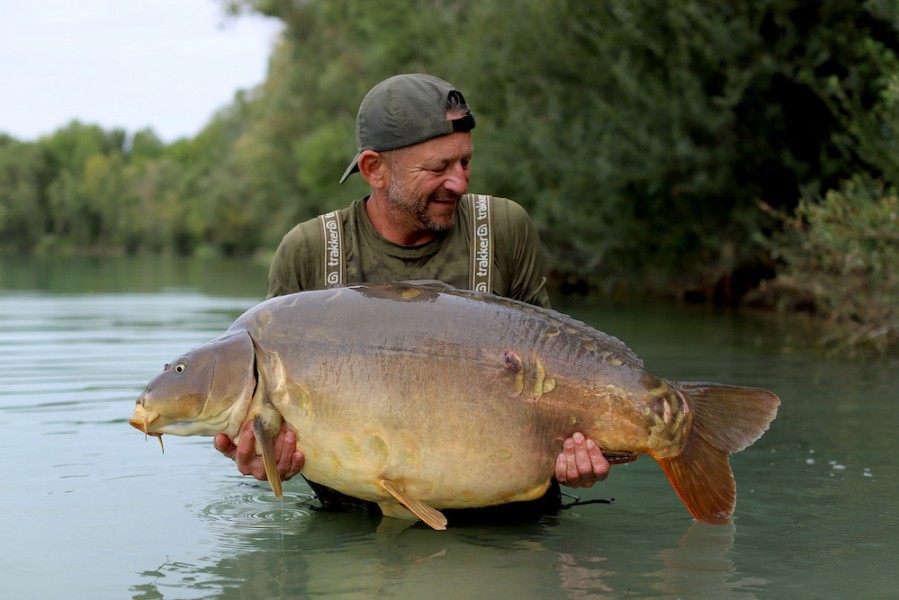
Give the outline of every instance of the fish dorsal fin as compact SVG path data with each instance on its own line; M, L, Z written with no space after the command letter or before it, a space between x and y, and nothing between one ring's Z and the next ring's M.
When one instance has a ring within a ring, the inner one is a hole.
M425 287L442 291L459 291L457 288L449 284L438 280L428 279L420 279L418 280L404 280L398 283L419 287Z
M402 490L398 488L394 482L387 480L380 480L381 486L395 498L399 502L420 519L435 530L446 530L447 520L442 513L418 499L407 494Z

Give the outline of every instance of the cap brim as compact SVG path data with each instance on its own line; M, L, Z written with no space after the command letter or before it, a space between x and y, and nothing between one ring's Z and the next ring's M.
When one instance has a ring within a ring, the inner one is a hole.
M358 160L362 152L357 152L354 158L349 165L340 179L339 183L343 183L348 177L354 173L359 171L358 164Z

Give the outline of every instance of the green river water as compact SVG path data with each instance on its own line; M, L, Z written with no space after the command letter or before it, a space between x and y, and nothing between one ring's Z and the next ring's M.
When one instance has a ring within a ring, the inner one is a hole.
M298 479L287 483L284 502L276 501L266 484L244 477L203 438L166 437L166 452L127 425L135 398L166 361L220 333L264 294L265 265L239 261L106 258L102 259L0 260L0 450L6 465L0 491L0 595L4 598L242 598L571 598L899 598L899 468L892 443L899 427L896 361L830 358L802 343L798 327L788 319L674 308L604 307L556 302L556 306L629 343L653 374L679 380L705 380L767 387L783 399L779 416L763 439L731 460L739 489L734 524L714 526L693 522L651 458L616 467L607 481L579 494L585 499L616 498L615 505L583 505L531 523L451 527L439 533L418 525L397 534L378 530L378 521L361 513L328 514L312 511L309 488Z

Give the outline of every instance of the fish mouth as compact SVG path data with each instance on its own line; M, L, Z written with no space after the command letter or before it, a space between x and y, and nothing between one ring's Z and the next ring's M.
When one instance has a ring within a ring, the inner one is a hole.
M135 412L129 420L129 424L133 427L143 432L146 440L150 436L157 437L160 443L163 455L164 453L164 446L161 433L149 431L150 424L156 420L159 416L155 411L149 411L138 401L135 407Z

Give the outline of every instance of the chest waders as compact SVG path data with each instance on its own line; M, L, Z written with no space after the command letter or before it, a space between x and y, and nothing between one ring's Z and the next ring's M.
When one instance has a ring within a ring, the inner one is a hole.
M482 292L492 292L494 247L492 228L491 195L471 195L471 230L469 280L469 289ZM339 212L335 210L319 216L325 248L323 260L324 288L344 286L346 282L346 264L344 251L342 222Z

